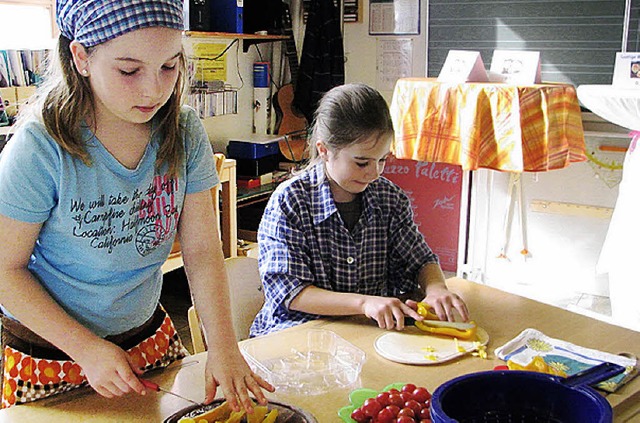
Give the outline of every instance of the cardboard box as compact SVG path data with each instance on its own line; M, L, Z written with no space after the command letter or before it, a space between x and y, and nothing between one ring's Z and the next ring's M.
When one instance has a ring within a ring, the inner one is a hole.
M4 102L5 110L8 116L11 117L15 116L17 113L17 95L15 87L8 87L6 88L0 88L0 96Z
M242 177L238 177L236 181L237 186L240 188L255 188L260 186L261 185L261 181L259 177L253 178Z

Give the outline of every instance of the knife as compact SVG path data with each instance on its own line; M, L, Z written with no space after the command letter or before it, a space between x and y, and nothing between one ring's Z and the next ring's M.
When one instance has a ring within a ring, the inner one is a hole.
M444 321L438 320L426 319L421 321L429 326L440 327L446 327L453 328L461 330L468 330L477 326L473 323L457 322ZM415 319L405 315L404 321L406 325L411 325L415 324Z
M169 394L199 406L203 404L194 401L188 398L182 396L176 393L161 387L157 384L149 380L143 379L141 377L140 382L147 388L157 392L161 392Z

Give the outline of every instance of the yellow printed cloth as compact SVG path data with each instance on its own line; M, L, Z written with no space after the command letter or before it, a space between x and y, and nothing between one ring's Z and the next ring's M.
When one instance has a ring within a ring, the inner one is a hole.
M391 113L395 129L394 155L399 158L430 162L438 162L462 165L464 170L474 170L480 168L517 172L528 171L544 171L564 168L572 162L586 161L583 126L575 86L567 84L543 84L520 86L501 83L442 83L433 78L402 78L396 83L391 106Z

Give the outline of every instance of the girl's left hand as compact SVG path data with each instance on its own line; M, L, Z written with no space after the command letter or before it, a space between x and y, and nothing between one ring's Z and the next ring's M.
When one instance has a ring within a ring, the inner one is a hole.
M463 299L456 294L450 291L445 287L429 287L427 295L422 302L427 303L434 311L440 320L454 322L456 318L454 310L458 312L463 322L469 321L469 313L466 305ZM408 301L407 304L411 306Z
M273 393L276 389L270 384L252 371L236 346L228 346L227 348L208 351L205 373L205 404L212 402L216 395L217 388L220 387L224 396L232 410L239 411L242 407L248 413L252 412L254 404L249 395L250 391L259 404L264 405L268 402L262 390L263 389Z

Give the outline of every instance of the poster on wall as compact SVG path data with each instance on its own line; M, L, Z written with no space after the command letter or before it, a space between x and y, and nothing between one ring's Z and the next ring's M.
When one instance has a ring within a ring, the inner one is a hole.
M420 0L370 0L369 11L369 35L420 35Z
M377 68L376 89L383 91L392 91L398 79L411 76L413 65L413 52L412 39L408 38L399 38L395 39L377 39L376 50L377 48Z
M383 175L398 185L406 192L412 203L415 221L430 247L439 257L442 269L451 272L457 272L457 263L463 170L460 166L447 164L399 159L391 156L387 161Z

